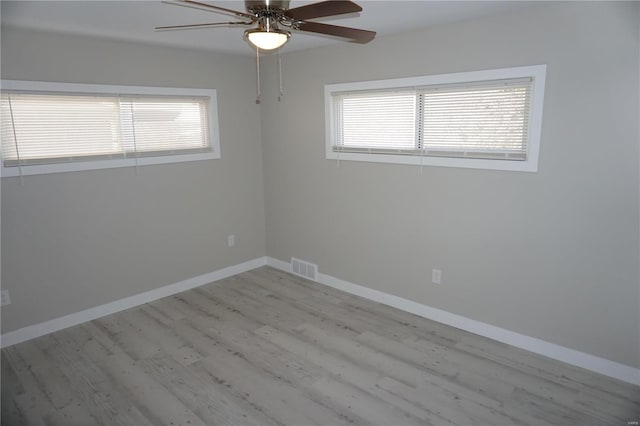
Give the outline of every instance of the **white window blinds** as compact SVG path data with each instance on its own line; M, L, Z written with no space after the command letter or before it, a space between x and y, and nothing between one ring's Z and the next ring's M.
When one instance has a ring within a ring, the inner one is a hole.
M208 99L164 96L135 96L10 92L3 92L1 97L2 155L5 167L39 164L189 153L211 151L207 114Z
M342 134L340 146L344 148L372 150L412 150L415 145L415 129L416 97L415 92L381 92L383 93L355 94L341 97L340 101L342 124L341 128Z
M526 160L532 85L532 78L430 86L394 91L333 93L333 98L336 123L333 150L339 152L391 153L395 154L492 159Z

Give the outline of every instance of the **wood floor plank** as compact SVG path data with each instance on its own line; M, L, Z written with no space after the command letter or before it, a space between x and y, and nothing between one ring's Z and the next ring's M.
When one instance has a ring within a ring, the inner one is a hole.
M300 392L308 396L311 385L327 374L325 370L310 362L278 347L252 333L239 329L228 330L228 324L219 324L212 328L205 330L187 320L183 320L173 325L182 332L186 339L193 341L196 346L213 354L220 350L237 355L241 355L254 368L262 370L263 374L293 386ZM338 408L331 406L330 409L334 411L342 418L346 419L348 424L357 420L350 412L343 412ZM309 395L311 399L323 406L329 406L328 401L315 395ZM239 394L244 398L243 394Z
M14 402L13 406L17 409L18 416L23 418L28 425L45 425L44 417L55 411L55 409L49 398L44 392L42 384L33 373L30 359L25 359L21 356L20 347L22 344L11 347L2 350L3 356L16 374L20 382L21 392L17 392L13 389L5 387L4 380L3 381L2 393L7 393Z
M2 398L1 405L1 409L0 424L4 425L8 425L23 426L29 424L23 415L15 400L12 396L7 396Z
M176 333L142 309L125 311L122 315L130 324L135 329L139 335L143 335L156 346L160 348L158 352L168 354L179 363L182 365L188 365L201 359L205 356L189 345Z
M367 332L358 336L357 340L365 344L370 348L390 357L403 361L407 365L413 367L414 371L422 372L420 384L427 388L432 388L443 394L449 395L451 399L456 400L460 399L472 401L476 404L496 410L502 409L503 403L496 395L484 393L479 389L472 388L460 380L457 369L441 368L441 364L444 358L427 351L421 351L386 337L377 335L371 332Z
M93 342L99 345L95 338L99 334L90 332L93 328L91 324L80 326L50 335L51 339L54 343L49 345L49 352L74 387L83 406L95 421L94 423L87 421L83 424L99 424L105 425L118 424L132 424L148 426L152 424L126 396L127 392L118 382L113 380L104 369L89 357L89 351L84 350L86 343ZM59 421L51 420L51 424L67 424L71 415L78 416L79 407L63 414ZM82 417L88 417L84 413Z
M519 417L510 417L502 412L503 408L499 401L508 398L515 389L513 385L494 380L486 380L484 375L475 373L471 377L476 381L471 383L469 368L461 363L453 363L445 358L435 359L436 364L431 364L433 357L425 352L413 351L413 357L407 357L406 352L411 352L410 348L404 348L400 343L393 345L393 356L358 342L367 342L367 338L360 338L355 342L328 335L308 323L299 327L300 332L327 350L332 349L361 366L365 365L380 372L384 379L389 379L414 389L413 394L427 394L431 400L434 395L440 395L455 388L454 383L466 387L465 392L457 392L450 400L458 402L458 406L468 401L463 407L473 406L476 410L491 414L494 420L498 419L505 424L518 423ZM415 402L411 397L405 398L396 390L390 394L400 397L400 401ZM449 371L442 371L444 365L450 363L451 367ZM415 389L434 390L431 394L424 391L419 392ZM468 363L472 365L476 361L469 358ZM493 398L485 398L488 393ZM402 351L405 355L398 356Z
M108 316L97 320L93 322L95 326L103 331L111 342L108 343L114 347L118 347L134 360L144 359L154 355L160 352L161 348L148 339L145 335L141 335L126 319L125 312Z
M308 340L300 340L303 335L292 335L266 326L255 331L277 344L299 355L304 356L332 373L338 383L330 384L326 376L321 389L344 389L345 382L367 393L369 398L376 400L376 406L383 407L392 412L394 408L399 408L419 418L420 421L415 420L409 424L417 424L428 422L428 410L422 406L407 407L406 403L412 401L393 393L385 393L379 385L380 381L389 377L394 377L416 392L415 386L424 382L439 392L445 391L461 398L449 390L456 386L399 361L390 358L381 353L376 353L337 338L333 345L317 330L313 333L309 333L309 325L304 325L300 328L307 331ZM462 394L473 401L479 400L490 406L499 407L499 402L478 394L467 391ZM407 423L407 419L398 416L397 420ZM496 415L494 418L508 419L508 417ZM350 394L355 398L354 391ZM418 416L418 412L424 413Z
M276 425L625 425L640 419L640 388L351 295L266 266L182 293L1 350L2 425L80 425Z
M468 333L456 344L456 348L516 369L528 374L535 375L579 391L600 392L607 395L614 394L618 397L640 404L640 387L588 371L581 368L558 362L531 352Z
M326 373L324 370L299 358L264 339L258 337L254 334L244 330L230 327L225 324L218 324L214 327L205 328L200 325L187 320L183 320L173 325L180 333L196 347L210 354L216 352L214 346L221 346L231 351L241 353L254 365L279 377L286 377L289 381L304 385L313 382Z
M170 356L163 354L158 355L138 363L145 372L162 384L175 396L207 424L227 424L231 425L240 424L250 426L259 426L277 424L254 407L247 404L245 400L232 392L224 384L208 380L205 375L179 364Z
M254 366L241 353L222 350L194 364L201 367L210 374L214 381L227 384L232 388L246 395L248 400L253 404L258 407L271 418L276 419L282 424L303 424L307 425L342 424L349 424L348 420L341 417L339 413L309 398L279 376L268 374L263 370Z
M26 420L17 405L14 398L25 393L24 389L17 375L10 364L3 352L0 357L1 371L0 375L1 381L1 385L0 394L1 398L0 403L1 411L0 424L7 425L15 425L19 426L27 424Z
M28 341L16 348L17 354L24 362L33 379L33 386L37 386L45 395L51 406L55 409L61 409L70 403L75 399L67 378L61 372L55 362L41 348L40 343L50 337L44 335L44 339Z
M422 417L422 413L417 413L413 410L403 410L367 392L363 392L360 388L346 383L342 381L332 380L328 378L324 378L315 383L313 387L331 400L335 404L353 412L360 417L365 419L369 424L396 425L410 425L431 424L428 418Z
M176 300L172 297L168 297L150 303L143 306L145 308L151 308L156 312L161 314L168 321L174 321L183 319L187 316L183 312L178 309L177 310L172 302L174 300Z
M480 382L492 383L497 386L502 385L510 388L510 392L517 388L526 388L531 394L567 405L571 405L577 399L578 391L537 376L524 373L517 369L507 367L503 364L499 364L491 360L461 351L455 348L445 349L442 355L441 369L449 366L455 370L462 371L480 379ZM433 347L434 344L423 339L422 338L405 340L406 345L420 349ZM491 394L496 394L498 390L490 390Z
M507 425L528 424L522 418L509 417L497 409L480 404L471 399L459 396L458 394L444 391L439 387L428 385L420 385L412 387L386 376L379 382L378 386L387 393L402 399L428 413L435 424L465 425L476 424L503 424Z
M324 329L329 330L334 334L349 337L355 337L359 332L348 325L348 321L316 311L315 309L310 309L301 301L296 301L273 294L259 299L248 289L242 289L234 288L230 290L237 295L239 300L245 302L250 301L254 303L254 314L263 314L258 318L264 322L284 330L292 330L302 323L311 322Z
M84 347L84 351L93 362L100 366L106 375L114 382L118 383L118 391L124 393L131 402L152 424L175 425L204 425L203 421L199 418L164 387L150 376L144 373L138 364L122 350L116 346L111 353L105 351L103 347L95 340L88 340ZM95 332L101 333L96 327Z

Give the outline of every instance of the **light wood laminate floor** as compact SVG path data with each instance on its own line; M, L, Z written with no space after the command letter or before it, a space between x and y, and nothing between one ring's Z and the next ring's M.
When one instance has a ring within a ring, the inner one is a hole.
M640 420L639 388L400 311L265 267L2 350L2 425L230 425L340 425L347 424L414 425L557 424L567 425L594 424L623 425Z

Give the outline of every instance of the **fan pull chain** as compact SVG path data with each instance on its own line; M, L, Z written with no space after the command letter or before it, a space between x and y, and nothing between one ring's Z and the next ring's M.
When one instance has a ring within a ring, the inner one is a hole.
M281 60L280 49L279 48L277 53L278 63L278 73L279 87L278 98L278 102L280 102L283 96L283 92L282 73L282 64Z
M256 47L256 100L256 104L260 104L261 100L261 96L260 77L260 63L259 48Z

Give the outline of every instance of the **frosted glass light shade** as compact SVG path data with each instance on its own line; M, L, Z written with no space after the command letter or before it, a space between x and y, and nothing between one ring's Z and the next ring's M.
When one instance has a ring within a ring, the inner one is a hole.
M287 42L290 36L290 32L279 30L264 31L266 30L254 29L256 30L246 30L245 35L251 44L263 50L271 50L279 48Z

